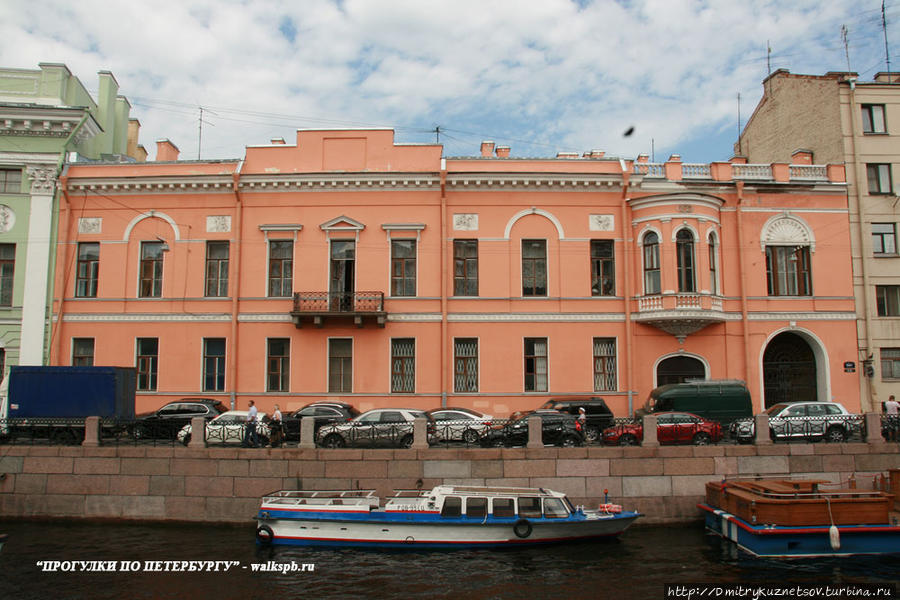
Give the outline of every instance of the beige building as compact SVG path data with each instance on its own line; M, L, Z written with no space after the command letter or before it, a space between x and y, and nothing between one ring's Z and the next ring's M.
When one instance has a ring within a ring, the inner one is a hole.
M859 81L856 72L831 72L821 76L793 74L785 70L777 70L764 81L764 94L735 146L736 153L752 163L779 162L797 164L804 158L819 164L845 162L847 169L848 194L855 295L857 305L859 365L867 376L860 378L862 410L880 410L880 404L892 394L900 395L900 256L897 243L899 213L898 190L892 182L900 162L900 73L878 73L873 81ZM822 210L810 205L809 211Z

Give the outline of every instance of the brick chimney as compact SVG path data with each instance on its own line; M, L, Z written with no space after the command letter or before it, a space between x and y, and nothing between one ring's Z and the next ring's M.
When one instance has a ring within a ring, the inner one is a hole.
M499 158L505 158L509 157L510 153L510 146L496 146L496 156Z
M180 153L179 149L168 139L161 139L156 141L157 148L156 162L171 161L177 161Z
M493 154L495 143L492 141L482 141L481 146L481 157L491 157Z
M792 153L792 157L791 164L798 165L813 165L813 153L811 150L801 149L797 149Z

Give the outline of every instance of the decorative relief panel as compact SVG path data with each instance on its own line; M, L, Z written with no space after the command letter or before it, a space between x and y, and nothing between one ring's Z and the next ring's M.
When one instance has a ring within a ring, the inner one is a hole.
M0 204L0 233L5 233L10 231L13 227L15 223L15 212L9 206Z
M614 231L614 215L604 214L591 214L589 217L589 225L590 231L602 231L609 232Z
M34 195L53 195L57 182L55 169L43 167L27 166L26 169L31 181L31 193Z
M208 233L226 233L231 231L231 216L227 215L222 215L218 216L207 216L206 221L207 221L206 228Z
M798 217L786 213L769 219L763 227L761 238L761 250L765 251L765 245L809 245L811 250L815 252L815 239L812 231L806 223Z
M79 218L78 223L78 232L81 234L98 234L102 232L102 217L87 217L85 218Z
M475 231L479 229L478 217L478 213L460 213L453 215L453 229L457 231Z

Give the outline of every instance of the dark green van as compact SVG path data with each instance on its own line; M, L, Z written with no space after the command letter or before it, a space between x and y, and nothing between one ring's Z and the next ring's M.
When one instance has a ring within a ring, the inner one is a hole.
M739 380L695 380L684 383L663 385L652 390L643 409L644 414L651 412L679 411L692 413L705 418L727 424L739 418L752 417L753 413L751 398L745 383Z

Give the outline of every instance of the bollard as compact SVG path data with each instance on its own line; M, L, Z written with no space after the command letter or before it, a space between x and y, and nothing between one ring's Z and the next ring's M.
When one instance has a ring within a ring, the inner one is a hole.
M99 446L100 418L96 416L85 417L84 432L84 439L81 446L90 447L95 447Z
M315 418L307 416L301 418L300 431L300 437L299 448L316 448L315 431Z
M410 448L417 449L424 449L429 448L427 432L427 419L424 417L415 417L413 424L413 442Z
M643 440L641 444L642 447L657 447L660 445L658 441L657 415L653 414L648 414L643 417L643 424L642 428L643 432Z
M528 419L528 435L527 448L544 448L543 438L542 421L541 416L532 415Z
M883 441L881 429L881 422L882 414L870 412L865 414L866 439L864 440L868 443L877 443Z
M754 441L756 445L771 445L773 442L770 435L769 418L768 414L764 413L754 416L755 430L755 439Z
M191 439L187 447L196 448L205 448L206 446L205 434L206 426L206 419L202 417L193 417L191 420Z

